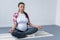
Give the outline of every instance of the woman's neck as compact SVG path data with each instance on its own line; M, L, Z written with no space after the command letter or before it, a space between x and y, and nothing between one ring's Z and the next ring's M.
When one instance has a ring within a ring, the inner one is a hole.
M24 12L22 11L18 11L22 14Z

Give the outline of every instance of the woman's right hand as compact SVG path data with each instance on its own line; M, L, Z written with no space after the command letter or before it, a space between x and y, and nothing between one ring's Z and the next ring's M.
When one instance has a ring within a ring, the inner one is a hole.
M11 28L9 31L9 33L11 33L15 30Z

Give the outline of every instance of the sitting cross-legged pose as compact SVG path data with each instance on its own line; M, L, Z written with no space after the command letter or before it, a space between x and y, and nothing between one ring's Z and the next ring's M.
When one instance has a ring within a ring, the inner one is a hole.
M17 38L22 38L26 37L26 36L34 33L37 32L40 27L39 25L35 25L30 22L28 14L24 11L25 5L23 2L19 2L21 3L18 3L18 12L15 12L13 15L13 25L11 29L10 27L9 33L10 31L11 35ZM28 27L29 26L31 27Z

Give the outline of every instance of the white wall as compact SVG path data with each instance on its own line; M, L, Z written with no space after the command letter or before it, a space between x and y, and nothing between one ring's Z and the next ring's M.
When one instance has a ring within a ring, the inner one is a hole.
M57 0L57 4L56 13L56 25L60 26L60 0Z
M12 14L18 10L17 5L18 3L22 1L23 2L27 5L26 6L25 10L29 15L31 22L35 24L46 25L51 25L55 24L55 20L56 12L56 4L57 4L56 0L37 0L39 1L35 0L0 0L0 27L8 27L12 25Z

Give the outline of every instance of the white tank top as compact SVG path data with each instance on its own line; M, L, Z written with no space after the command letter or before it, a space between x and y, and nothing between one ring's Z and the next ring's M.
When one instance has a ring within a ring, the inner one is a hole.
M22 31L25 31L27 28L28 19L26 17L24 13L19 13L17 20L18 25L17 28L18 29Z

